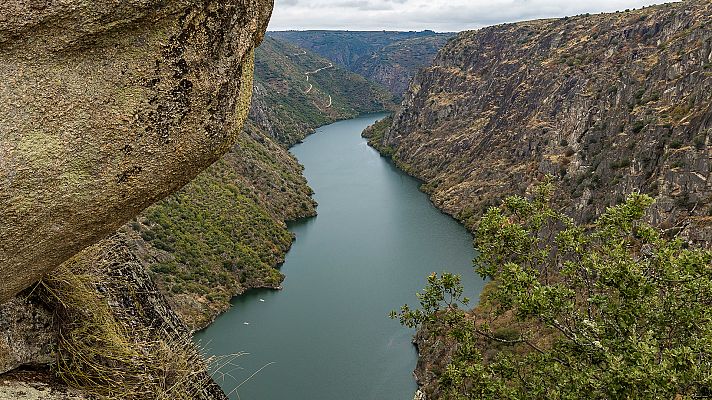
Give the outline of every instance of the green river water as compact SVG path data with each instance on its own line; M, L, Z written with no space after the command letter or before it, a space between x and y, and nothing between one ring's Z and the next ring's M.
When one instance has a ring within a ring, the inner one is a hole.
M411 340L414 332L387 317L388 313L405 303L416 304L415 293L424 287L429 273L446 271L462 274L467 296L476 301L484 283L472 270L473 247L471 235L453 219L437 210L418 189L420 183L400 171L366 144L360 136L363 129L385 115L373 114L325 126L290 150L305 167L305 174L319 204L317 217L289 225L297 237L280 270L287 276L280 291L256 290L234 299L232 309L195 337L210 356L246 352L215 376L226 392L230 392L233 399L254 400L411 400L416 387L413 376L417 355Z

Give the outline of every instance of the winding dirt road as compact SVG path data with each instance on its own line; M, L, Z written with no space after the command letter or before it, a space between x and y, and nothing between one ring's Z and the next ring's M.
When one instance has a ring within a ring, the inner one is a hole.
M318 73L324 70L329 69L334 67L334 64L330 62L329 65L312 71L305 72L306 77L306 81L309 85L308 89L303 93L308 94L313 90L313 84L310 83L310 76ZM331 95L328 95L329 101L325 108L329 109L332 105L332 99ZM305 50L301 53L292 54L292 56L298 56L307 54Z

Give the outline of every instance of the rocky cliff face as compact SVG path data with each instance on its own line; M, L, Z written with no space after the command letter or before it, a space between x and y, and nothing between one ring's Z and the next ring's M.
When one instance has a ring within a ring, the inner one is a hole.
M112 232L149 205L178 189L228 150L239 133L248 111L252 85L253 49L261 41L272 7L272 0L249 0L213 1L185 0L122 2L108 1L90 2L75 0L56 2L11 0L0 4L0 78L4 83L0 91L0 211L0 302L4 302L73 255Z
M712 80L712 4L707 1L687 1L626 12L507 24L459 34L440 52L433 65L419 73L406 96L403 109L391 121L378 124L363 132L382 153L390 155L403 169L425 181L423 187L436 205L473 228L484 210L509 194L524 194L534 181L549 173L559 181L558 203L571 215L586 223L633 190L648 193L657 200L649 218L669 234L683 232L684 236L708 247L712 241ZM438 383L455 349L449 338L422 330L415 337L420 355L416 373L420 388L417 398L441 399ZM496 348L486 348L484 355L496 353Z
M674 233L682 227L689 238L709 245L712 240L712 89L712 5L707 1L688 1L625 12L508 24L460 34L441 51L432 66L417 74L402 108L379 144L407 171L426 181L424 187L436 205L472 227L482 211L508 194L523 194L536 178L549 173L560 179L560 202L581 221L588 221L632 191L646 192L657 199L651 217L653 223Z
M197 348L191 343L188 329L172 310L131 248L131 235L124 233L117 233L93 246L87 248L48 275L43 281L0 307L0 323L3 329L0 338L0 374L21 366L45 367L52 363L55 375L81 390L76 395L134 399L162 398L199 399L215 399L226 398L219 387L212 380ZM48 385L37 381L36 377L23 377L22 372L1 376L6 381L0 389L0 395L25 386L43 386L47 394L66 391L55 389L64 385L53 378L48 378Z
M353 67L353 71L383 85L398 97L402 97L408 89L410 82L419 69L431 65L438 52L453 35L449 34L434 34L434 35L419 37L398 41L383 47L366 56L359 58Z

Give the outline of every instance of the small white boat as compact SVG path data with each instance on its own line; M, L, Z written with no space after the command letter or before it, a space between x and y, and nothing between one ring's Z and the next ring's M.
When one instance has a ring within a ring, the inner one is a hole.
M244 325L249 325L249 322L243 322Z
M265 302L265 300L261 298L258 300L261 302Z

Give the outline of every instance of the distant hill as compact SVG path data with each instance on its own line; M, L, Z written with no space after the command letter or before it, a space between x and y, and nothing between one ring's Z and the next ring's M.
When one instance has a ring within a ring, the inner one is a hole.
M394 94L400 97L407 90L409 82L419 69L430 65L438 52L453 35L449 33L436 33L432 31L410 32L366 31L281 31L277 32L269 32L268 36L285 40L312 51L346 68L386 87Z
M290 146L302 139L317 127L341 119L354 117L362 113L384 111L395 107L393 95L384 88L367 80L361 76L346 70L331 61L293 44L273 37L267 37L256 51L255 70L255 87L250 117L256 124L283 145Z

